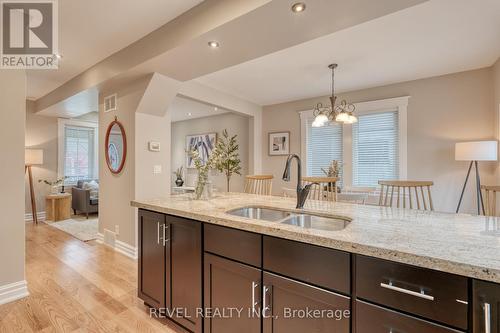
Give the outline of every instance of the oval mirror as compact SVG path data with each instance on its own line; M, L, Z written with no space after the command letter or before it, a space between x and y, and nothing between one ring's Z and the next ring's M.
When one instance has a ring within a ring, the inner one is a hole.
M117 174L121 172L123 168L126 159L127 151L127 144L125 131L123 126L120 122L115 119L108 127L106 134L105 150L106 160L108 167L112 173Z

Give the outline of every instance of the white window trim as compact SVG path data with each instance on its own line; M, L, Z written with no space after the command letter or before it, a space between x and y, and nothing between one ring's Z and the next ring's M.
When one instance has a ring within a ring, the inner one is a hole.
M393 110L398 112L399 130L399 179L403 180L407 179L407 122L408 104L410 96L400 97L378 100L357 103L353 103L356 108L355 115L364 115L384 111ZM343 187L352 187L352 125L344 124L343 127ZM301 155L303 162L303 176L306 176L307 170L307 140L309 136L306 119L313 116L313 110L300 111L301 127Z
M99 152L98 135L98 123L85 121L76 120L70 119L58 118L58 178L64 177L64 167L65 145L65 127L67 126L86 127L94 129L94 154L93 179L98 179L98 156ZM76 183L65 183L65 185L76 185Z

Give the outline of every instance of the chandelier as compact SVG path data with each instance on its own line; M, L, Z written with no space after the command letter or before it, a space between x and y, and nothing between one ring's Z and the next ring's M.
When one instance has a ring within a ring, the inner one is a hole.
M334 121L347 124L352 124L357 122L358 120L354 115L355 107L353 104L349 103L345 100L342 100L339 105L336 105L336 99L334 87L334 74L335 68L339 65L335 64L328 65L332 72L332 93L330 99L331 106L325 106L321 103L317 104L313 111L313 114L315 118L312 124L313 127L321 127L327 125L331 122Z

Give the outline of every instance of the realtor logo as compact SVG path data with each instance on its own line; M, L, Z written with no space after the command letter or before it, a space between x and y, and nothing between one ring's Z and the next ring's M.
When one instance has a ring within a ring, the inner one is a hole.
M0 0L0 16L2 20L1 45L1 57L0 68L15 69L57 69L58 62L57 17L57 0L32 0L28 2L11 0Z

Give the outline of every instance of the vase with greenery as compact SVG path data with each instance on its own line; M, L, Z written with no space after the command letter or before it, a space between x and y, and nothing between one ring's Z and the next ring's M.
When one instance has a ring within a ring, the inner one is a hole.
M238 135L229 136L228 132L226 129L222 132L222 136L217 142L216 147L220 155L215 166L218 171L224 173L226 177L227 185L227 193L230 189L230 181L232 176L236 174L241 176L241 161L239 158L239 146L236 139Z
M38 180L39 183L43 183L42 182L50 186L51 186L51 193L53 194L57 194L59 191L59 187L62 183L62 189L61 193L64 193L64 181L69 177L65 176L57 179L53 181L42 179Z
M214 169L217 164L219 157L219 152L216 146L206 161L202 160L197 150L193 150L188 152L193 160L194 165L198 172L198 177L197 181L195 185L195 199L208 199L210 195L209 196L207 185L209 182L208 176L211 169Z
M330 164L328 169L322 168L321 169L326 176L329 177L336 177L338 178L340 174L340 170L341 166L339 161L335 160L332 160Z
M182 187L184 183L183 178L182 180L183 170L183 166L178 167L174 173L174 174L176 177L175 183L178 187Z

